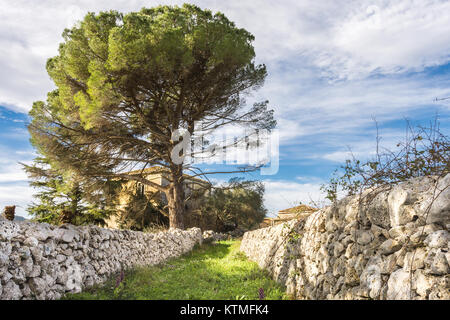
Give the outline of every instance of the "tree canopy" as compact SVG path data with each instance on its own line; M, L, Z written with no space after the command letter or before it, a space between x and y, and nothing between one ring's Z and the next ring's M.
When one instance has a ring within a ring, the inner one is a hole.
M58 89L49 93L46 102L40 101L34 103L30 113L32 121L29 127L33 143L52 164L60 169L70 169L86 179L97 179L100 183L112 179L125 179L138 181L166 193L168 200L171 227L183 228L183 171L193 169L191 164L178 164L171 160L171 151L178 142L172 140L172 135L176 130L185 129L192 135L195 130L195 123L201 121L204 130L215 130L231 123L254 127L272 129L275 125L273 111L268 109L268 102L264 101L247 108L245 96L262 85L267 74L265 66L255 64L255 53L252 44L254 37L246 30L238 28L221 13L213 14L208 10L185 4L181 7L161 6L124 14L114 11L87 14L84 19L72 28L64 31L58 55L48 60L46 69ZM170 173L170 183L166 186L159 185L138 175L127 175L128 170L156 165Z
M264 206L263 198L265 190L264 185L258 181L242 181L242 179L231 179L226 187L218 188L214 188L208 196L202 198L201 205L192 213L192 217L189 217L191 221L191 225L200 225L203 229L219 231L219 232L230 231L238 228L242 230L248 230L258 226L263 220L268 210Z

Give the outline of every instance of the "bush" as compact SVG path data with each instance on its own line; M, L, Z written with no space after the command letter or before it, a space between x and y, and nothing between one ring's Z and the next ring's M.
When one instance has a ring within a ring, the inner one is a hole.
M205 230L213 230L219 232L225 232L232 231L238 228L245 230L251 229L263 221L267 211L263 204L264 186L261 182L249 181L243 181L239 179L231 179L227 185L219 188L213 188L209 196L204 197L200 206L187 217L187 225L190 227L197 226Z
M328 185L322 185L322 190L326 192L328 199L333 202L337 201L338 193L342 192L344 196L348 195L361 194L363 190L370 188L373 195L376 191L388 189L393 185L407 180L414 177L429 176L443 177L450 172L450 146L449 137L441 132L438 120L436 117L429 127L417 126L413 127L407 121L407 132L404 140L397 143L395 151L380 147L380 138L377 132L377 145L374 157L366 161L362 161L352 156L352 159L346 160L345 165L341 166L342 171L336 170Z

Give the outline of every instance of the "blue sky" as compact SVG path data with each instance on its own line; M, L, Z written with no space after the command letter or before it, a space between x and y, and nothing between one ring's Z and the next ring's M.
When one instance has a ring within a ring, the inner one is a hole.
M320 186L347 157L349 148L359 157L366 157L373 152L375 144L375 128L372 118L376 118L379 124L383 147L392 147L404 134L405 118L416 124L426 124L438 113L443 131L450 131L450 100L432 101L450 95L450 1L411 1L407 0L387 1L309 1L289 0L277 1L232 0L228 1L191 1L201 7L222 12L239 26L254 34L257 62L266 64L269 72L265 85L250 99L259 100L268 99L275 112L280 132L280 172L273 176L260 176L253 174L251 178L263 180L266 186L266 205L271 213L302 201L321 199ZM146 6L161 4L181 4L182 1L99 0L89 1L0 1L0 149L0 207L10 204L19 204L18 214L26 216L25 209L32 199L32 192L18 162L30 162L34 155L26 128L27 114L33 101L45 99L46 94L53 86L45 71L46 59L56 54L62 30L72 25L87 12L114 9L122 11L134 11ZM228 176L213 177L218 181L224 181Z

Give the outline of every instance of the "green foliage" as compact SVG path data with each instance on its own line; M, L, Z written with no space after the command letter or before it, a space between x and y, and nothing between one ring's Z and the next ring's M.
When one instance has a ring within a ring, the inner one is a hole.
M64 298L73 300L84 299L92 300L119 299L148 300L181 300L188 299L211 300L258 299L260 288L264 288L265 298L269 300L278 299L287 299L282 286L270 278L266 271L260 269L256 263L249 261L238 253L240 242L230 241L224 241L213 245L202 245L191 252L179 258L171 260L159 266L139 268L125 272L125 278L116 289L116 277L112 277L102 286L97 286L79 294L69 294Z
M168 214L164 208L162 202L158 200L158 195L160 196L159 191L152 195L143 195L135 192L131 192L129 201L125 209L120 210L120 219L119 223L121 228L142 231L148 231L162 229L167 229L169 223Z
M401 141L396 145L397 149L393 150L385 149L381 152L379 144L380 137L377 136L377 146L376 155L371 159L364 161L354 158L350 160L346 160L345 165L341 166L341 171L336 170L328 185L323 185L321 189L327 193L327 197L330 201L335 202L339 192L344 192L345 195L353 195L359 193L368 188L375 190L393 185L407 180L414 177L427 176L444 176L450 172L450 142L449 137L440 131L438 119L437 118L427 127L413 127L407 122L407 133L404 141Z
M139 181L166 193L170 203L169 214L182 229L183 201L179 186L182 182L183 170L191 165L174 164L170 156L173 148L172 133L178 129L187 129L193 137L196 122L205 122L209 131L231 124L270 129L275 126L273 111L268 109L268 102L255 103L252 107L246 107L245 96L262 85L267 74L265 66L254 64L255 53L252 44L254 37L244 29L238 28L222 14L185 4L181 7L161 6L124 14L114 11L87 14L81 22L63 32L64 41L60 44L58 55L47 61L47 70L57 89L48 93L47 102L39 101L35 102L30 113L32 120L29 129L33 143L41 154L49 159L53 168L64 171L73 171L82 179L96 179L99 184L112 177ZM171 184L162 187L147 179L125 174L128 170L145 166L161 166L169 170L172 177Z
M247 230L258 225L262 222L267 212L263 202L264 191L264 186L261 182L247 181L242 181L238 179L231 179L228 185L222 188L213 189L210 195L205 197L198 210L194 214L196 215L194 223L206 230L225 231L229 231L238 227L242 229Z
M28 213L33 216L36 221L53 224L70 223L75 225L96 224L104 225L104 220L113 212L113 207L110 205L111 201L107 201L107 192L111 193L110 197L114 194L112 190L108 190L104 187L102 190L96 189L94 193L92 188L81 184L74 175L69 172L62 174L58 171L50 167L49 159L42 157L37 157L32 165L27 165L23 164L24 169L31 180L30 185L39 190L34 196L38 201L30 205L27 209ZM111 188L113 183L108 184Z

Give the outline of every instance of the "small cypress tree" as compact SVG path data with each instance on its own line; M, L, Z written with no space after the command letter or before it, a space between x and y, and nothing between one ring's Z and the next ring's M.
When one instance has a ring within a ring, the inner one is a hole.
M69 223L77 225L90 224L98 224L103 225L106 218L111 214L114 207L112 197L114 193L112 190L107 188L94 190L93 185L83 185L76 179L75 175L68 172L63 174L51 167L48 159L44 157L36 157L32 165L21 164L31 180L30 185L35 188L39 189L38 193L33 196L38 200L32 203L27 209L28 213L34 217L37 221L55 224Z

